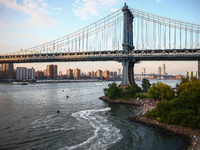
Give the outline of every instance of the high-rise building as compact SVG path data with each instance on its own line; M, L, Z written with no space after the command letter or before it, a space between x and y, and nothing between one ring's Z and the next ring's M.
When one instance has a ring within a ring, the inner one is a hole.
M118 75L121 75L121 69L118 69Z
M2 64L1 65L1 78L4 79L13 79L13 69L14 71L13 67L13 63L4 63Z
M185 78L189 78L189 74L186 70L185 74Z
M161 75L161 67L159 65L158 70L158 75Z
M24 67L17 67L16 70L16 79L21 79L19 80L26 79L35 79L35 69L33 68L29 68L31 69Z
M198 61L198 78L200 81L200 61Z
M46 73L47 79L56 79L57 77L57 65L55 65L51 64L53 65L47 65L47 69Z
M88 72L88 77L91 77L91 72Z
M100 69L96 71L96 74L98 78L102 78L102 69L101 71Z
M143 66L142 71L142 76L140 77L144 78L145 76L145 68Z
M166 68L165 64L162 64L162 75L165 75L166 73Z
M73 71L70 67L68 70L67 68L67 74L66 72L67 75L68 80L69 79L73 79Z
M193 78L194 76L197 80L198 78L198 72L196 70L193 75Z
M81 70L77 68L78 69L74 69L74 79L80 79L81 77Z
M103 75L105 78L109 78L110 74L111 73L107 70L106 69L103 73Z
M39 78L40 79L44 78L44 72L42 71L37 70L39 71L35 71L35 78Z
M113 77L116 78L117 78L117 72L115 70L114 73Z
M189 79L192 79L193 75L193 71L190 71L189 74Z
M114 77L112 76L114 76L114 72L112 70L110 73L110 76Z

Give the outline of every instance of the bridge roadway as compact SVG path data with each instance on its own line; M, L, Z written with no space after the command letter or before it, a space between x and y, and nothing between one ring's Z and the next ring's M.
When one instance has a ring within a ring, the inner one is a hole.
M24 63L43 62L61 62L82 61L116 61L121 62L121 60L126 59L137 62L142 61L158 61L163 60L170 61L168 60L175 61L189 61L200 60L200 49L169 49L167 50L134 50L128 53L123 53L123 51L122 50L116 51L103 51L83 52L59 53L38 54L28 54L8 55L0 55L0 63Z

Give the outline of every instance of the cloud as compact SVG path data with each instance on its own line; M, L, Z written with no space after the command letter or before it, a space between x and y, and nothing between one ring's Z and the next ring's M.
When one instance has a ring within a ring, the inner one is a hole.
M25 39L29 39L33 41L35 41L36 44L41 44L45 43L45 41L41 39L39 39L39 38L32 35L25 34L21 34L12 32L8 32L5 31L1 32L1 33L5 35L12 36L21 37Z
M74 11L74 14L84 20L86 20L90 18L90 16L97 16L99 15L98 11L103 8L107 7L108 8L112 6L118 2L120 0L76 0L73 4L74 8L73 13Z
M158 3L164 0L156 0L157 3L158 1Z
M26 20L26 24L28 28L28 26L41 27L47 27L52 25L53 23L53 19L50 17L48 9L48 5L46 2L46 0L21 0L23 1L17 0L0 0L0 5L6 7L6 8L14 11L21 12L29 16L28 20Z
M115 12L119 10L117 8L113 8L109 10L113 12Z

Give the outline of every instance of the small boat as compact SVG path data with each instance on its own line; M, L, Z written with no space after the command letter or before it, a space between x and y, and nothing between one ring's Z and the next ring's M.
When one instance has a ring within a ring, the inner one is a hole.
M20 82L20 85L28 85L28 83L26 82Z

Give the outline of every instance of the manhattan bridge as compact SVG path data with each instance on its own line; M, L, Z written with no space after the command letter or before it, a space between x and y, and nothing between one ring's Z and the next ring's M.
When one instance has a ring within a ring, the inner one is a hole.
M182 61L198 61L198 74L200 79L200 25L180 21L144 12L136 9L130 8L125 4L123 8L90 25L70 34L46 43L30 48L6 54L0 55L0 63L19 63L42 62L59 62L82 61L115 61L122 62L123 70L122 85L130 85L134 83L134 64L143 61L159 61L163 60Z

